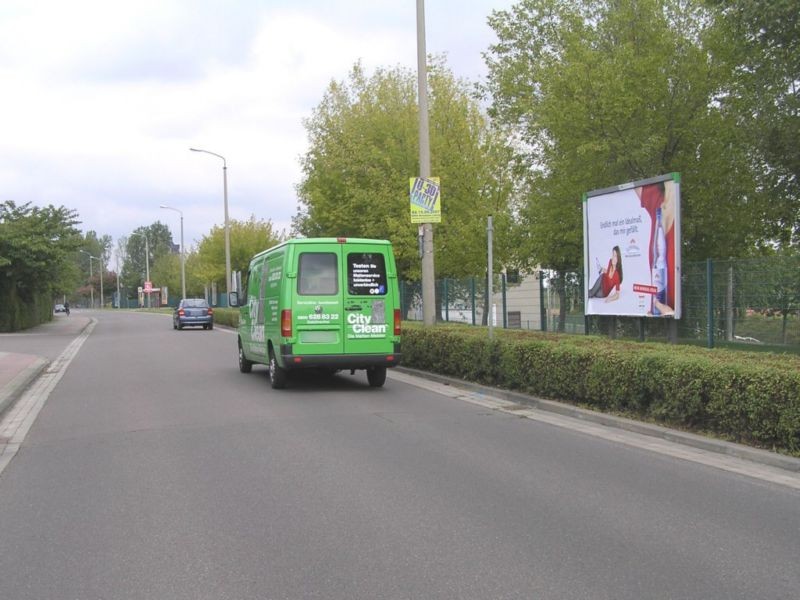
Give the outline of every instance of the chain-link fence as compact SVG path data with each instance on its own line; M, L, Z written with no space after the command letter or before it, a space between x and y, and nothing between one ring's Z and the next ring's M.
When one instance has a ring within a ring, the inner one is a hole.
M753 259L736 259L686 263L682 264L682 317L677 320L670 319L588 316L584 313L584 285L582 272L577 270L563 273L542 270L522 277L502 274L494 279L492 301L488 302L486 277L437 280L436 285L437 320L485 326L491 313L494 326L574 334L590 333L641 340L701 344L708 346L742 345L800 352L800 257L770 257ZM421 284L405 282L401 286L401 301L405 319L422 320Z

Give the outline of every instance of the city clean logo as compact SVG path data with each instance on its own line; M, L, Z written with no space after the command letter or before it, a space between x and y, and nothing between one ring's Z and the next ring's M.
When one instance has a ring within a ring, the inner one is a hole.
M347 318L348 324L352 326L353 335L354 334L358 336L363 335L386 335L387 329L387 324L373 324L371 316L360 314L349 314Z

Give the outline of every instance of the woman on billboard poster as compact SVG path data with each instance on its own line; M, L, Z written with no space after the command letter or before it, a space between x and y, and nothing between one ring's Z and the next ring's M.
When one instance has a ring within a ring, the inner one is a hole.
M597 279L589 292L589 298L604 298L606 302L611 302L619 299L623 273L621 252L619 246L614 246L611 256L606 267L602 268L598 260L596 258L596 264L599 274Z

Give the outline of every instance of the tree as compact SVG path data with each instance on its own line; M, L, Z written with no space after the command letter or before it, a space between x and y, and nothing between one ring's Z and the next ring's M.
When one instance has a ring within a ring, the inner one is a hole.
M121 279L129 294L134 292L139 287L144 285L148 263L145 259L145 248L149 246L149 264L151 268L159 258L172 252L174 247L170 230L167 226L158 221L149 226L138 227L127 239L125 246L125 253L124 262L121 272ZM151 281L153 281L151 272Z
M270 220L257 220L253 214L247 221L230 220L230 250L232 271L242 271L246 272L251 258L256 254L279 243L285 239L283 232L276 232ZM187 259L187 285L188 287L189 270L203 282L225 282L225 261L224 226L215 226L199 243L196 259L191 260L191 270Z
M523 0L509 10L494 12L489 21L500 40L485 55L490 72L485 90L492 101L490 113L519 137L517 158L527 174L527 201L519 216L529 235L519 242L527 249L531 262L562 273L579 267L582 259L582 194L591 190L675 171L682 173L684 258L697 259L712 255L741 255L767 234L763 224L768 205L757 184L742 133L733 118L721 109L717 98L731 78L725 64L713 56L705 45L713 21L699 0Z
M64 293L73 286L76 273L73 260L74 254L81 245L81 236L75 227L79 222L75 211L62 207L47 206L43 208L35 207L28 203L18 206L12 201L0 202L0 331L11 331L31 326L50 318L52 311L52 301L55 295Z
M740 128L746 133L754 167L760 183L769 196L770 245L787 247L800 245L800 147L797 142L800 137L800 9L796 0L773 0L766 2L751 0L709 0L709 4L715 7L718 25L715 51L726 61L734 76L721 99L723 107L734 115Z
M80 288L77 292L79 296L90 298L93 290L101 305L104 299L99 299L101 259L104 275L103 284L104 294L112 289L108 284L109 275L108 264L113 239L108 235L98 236L95 231L90 230L84 233L81 247L75 257L76 262L81 275Z
M305 122L311 144L302 161L303 178L298 188L300 210L294 221L295 231L306 236L343 236L391 239L401 278L416 279L420 276L417 225L410 223L409 178L418 174L418 123L416 75L404 68L378 69L369 77L357 63L346 82L332 82L310 119ZM512 224L509 207L510 193L507 149L500 134L492 128L464 81L456 80L440 59L429 66L431 171L441 179L443 223L435 225L436 271L440 276L459 277L486 271L486 216L494 213L498 244L495 251L499 265L509 257L508 232Z
M154 283L154 286L162 289L166 287L170 295L180 298L181 290L181 280L180 257L180 253L170 253L160 256L151 266L151 279Z

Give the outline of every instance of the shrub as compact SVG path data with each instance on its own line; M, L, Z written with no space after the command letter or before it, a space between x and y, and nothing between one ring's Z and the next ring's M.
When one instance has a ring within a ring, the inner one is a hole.
M614 341L590 336L572 337L497 329L494 340L489 340L485 328L449 325L430 327L408 322L404 325L403 348L403 365L562 401L585 404L593 408L612 411L697 431L711 431L727 438L800 456L800 359L794 356L733 352L681 346L678 353L675 346Z

